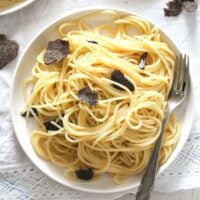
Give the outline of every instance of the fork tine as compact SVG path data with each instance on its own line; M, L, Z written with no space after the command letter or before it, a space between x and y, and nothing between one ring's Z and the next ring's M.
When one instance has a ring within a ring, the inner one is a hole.
M178 79L178 85L177 92L180 94L184 93L183 92L183 90L185 82L185 76L187 72L187 68L186 57L186 53L183 58L183 56L181 56L180 65L180 73Z
M179 71L180 65L180 56L176 56L175 66L174 71L174 76L172 86L172 91L176 91L177 89L178 81L177 76L178 78L179 74L180 69Z
M178 87L178 83L179 77L178 79L180 72L180 64L182 63L180 63L182 56L182 54L179 55L181 56L176 56L175 68L174 71L175 69L174 75L172 89L172 91L177 91Z
M181 90L182 94L183 93L187 92L189 81L189 56L186 56L185 61L185 71L183 84Z

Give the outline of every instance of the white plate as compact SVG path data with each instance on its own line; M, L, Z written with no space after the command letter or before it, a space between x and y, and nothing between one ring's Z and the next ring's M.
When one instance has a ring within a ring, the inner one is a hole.
M31 144L30 137L31 133L33 129L34 125L30 123L27 124L24 119L20 114L24 104L23 89L23 85L24 81L27 77L31 76L31 72L32 68L36 61L36 58L41 49L45 48L47 44L50 40L56 39L58 36L56 29L60 23L67 20L76 19L86 14L94 12L101 10L100 8L96 9L92 9L84 10L74 12L68 15L53 23L42 31L39 35L35 37L23 54L15 70L12 83L10 104L11 110L12 120L17 138L22 147L26 154L33 163L44 173L50 177L54 180L66 186L80 190L90 192L102 193L106 193L124 191L128 189L134 188L138 185L142 175L133 176L128 179L124 184L120 185L115 185L112 180L109 176L105 175L101 178L95 182L79 182L71 181L63 177L63 169L58 167L51 163L40 158L35 152ZM180 152L184 145L189 135L191 129L194 113L193 91L190 83L190 89L186 99L185 104L180 107L175 114L181 124L181 136L179 141L174 151L166 163L159 169L159 174L170 165ZM162 36L164 40L168 43L173 50L177 53L179 52L176 46L162 30ZM117 9L113 9L121 14L136 15L136 14L126 11Z
M23 8L27 6L36 0L25 0L27 1L20 2L13 5L7 8L3 8L2 10L0 7L0 16L1 16L5 15L10 14Z

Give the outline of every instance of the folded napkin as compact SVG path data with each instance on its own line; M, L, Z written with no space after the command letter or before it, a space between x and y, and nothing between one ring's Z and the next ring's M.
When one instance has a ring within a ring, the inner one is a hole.
M51 22L73 9L90 5L96 5L123 8L136 12L148 18L165 29L170 36L178 45L182 51L190 54L191 66L191 73L196 99L200 99L200 69L199 65L200 45L200 39L199 35L200 31L200 12L192 13L183 12L177 17L166 18L163 13L164 1L150 0L152 1L130 0L92 0L61 0L57 1L51 0L37 0L28 7L11 15L0 18L0 33L4 33L11 39L19 41L20 50L19 55L23 52L25 48L32 38ZM50 179L38 170L28 159L23 152L15 137L11 122L9 107L9 94L12 76L17 60L16 60L0 70L0 165L0 199L46 199L95 200L112 200L124 195L124 194L133 191L127 191L123 193L107 194L108 195L92 194L78 191L62 186ZM177 190L194 188L199 187L200 173L200 106L197 102L196 109L196 113L192 131L190 136L185 146L178 157L168 169L157 178L155 186L155 190L161 192L172 192Z

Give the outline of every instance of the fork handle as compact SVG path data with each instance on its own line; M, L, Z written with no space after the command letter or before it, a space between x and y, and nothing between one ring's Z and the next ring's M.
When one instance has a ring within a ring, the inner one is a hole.
M142 179L139 187L136 194L136 200L149 200L150 198L151 192L153 188L154 182L158 167L158 163L161 147L163 137L165 128L171 113L168 108L164 118L162 122L160 135L159 136L156 142L155 146L153 150L152 155L145 172Z

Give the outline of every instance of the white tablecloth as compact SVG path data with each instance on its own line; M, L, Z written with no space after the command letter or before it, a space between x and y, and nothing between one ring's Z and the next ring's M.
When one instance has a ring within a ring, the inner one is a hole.
M184 148L173 164L162 174L158 178L156 182L155 191L170 192L178 190L199 187L200 175L200 107L198 103L198 98L200 98L200 41L200 14L199 10L195 13L188 13L184 11L177 17L165 18L163 12L165 1L151 0L61 0L37 0L33 4L22 10L10 15L0 17L0 33L4 33L11 39L18 40L20 47L20 55L31 40L37 34L48 24L66 13L70 10L87 6L92 5L96 6L101 5L108 6L111 8L116 7L134 11L152 20L163 28L178 45L182 51L190 54L191 66L191 72L195 90L195 94L197 101L195 119L191 135ZM51 180L35 168L31 162L27 158L21 149L15 138L11 122L9 110L9 90L13 71L16 65L17 59L0 71L0 163L0 199L36 199L47 199L94 200L106 199L111 200L123 195L122 193L106 195L105 196L80 192L62 186Z

